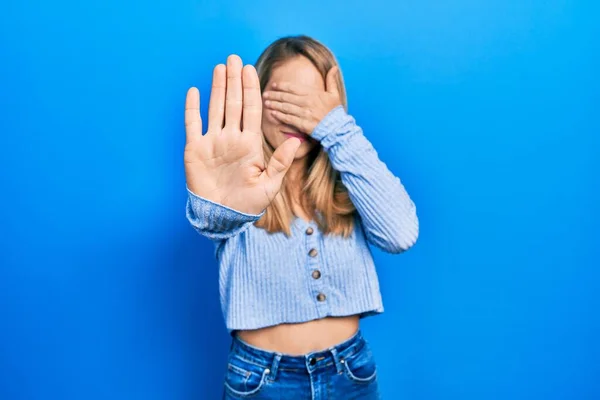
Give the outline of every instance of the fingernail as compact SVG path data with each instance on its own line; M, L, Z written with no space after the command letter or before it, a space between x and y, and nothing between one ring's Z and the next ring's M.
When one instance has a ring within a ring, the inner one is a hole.
M273 81L272 86L274 89L277 85L277 83L275 82L274 83Z
M270 101L266 100L268 101L265 101L265 105L268 106L270 105Z

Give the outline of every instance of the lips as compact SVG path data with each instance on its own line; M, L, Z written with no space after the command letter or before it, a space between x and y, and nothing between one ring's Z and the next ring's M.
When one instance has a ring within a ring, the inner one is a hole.
M299 133L294 132L290 132L284 131L283 134L289 137L294 137L299 139L302 141L308 140L307 139L306 135Z

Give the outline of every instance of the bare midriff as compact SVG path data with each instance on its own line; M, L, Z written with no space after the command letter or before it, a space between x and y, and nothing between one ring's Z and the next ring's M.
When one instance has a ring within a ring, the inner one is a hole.
M353 336L359 328L359 315L340 317L328 317L301 323L288 323L252 330L243 330L234 332L241 340L253 346L272 352L278 352L290 355L303 355L310 352L323 350L340 343Z

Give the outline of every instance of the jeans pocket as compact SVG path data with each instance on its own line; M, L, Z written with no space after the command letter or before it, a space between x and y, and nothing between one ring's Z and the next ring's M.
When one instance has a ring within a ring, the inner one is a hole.
M367 384L372 382L376 379L377 371L376 363L373 355L366 342L361 349L361 350L341 360L344 367L345 375L354 382L363 384Z
M236 398L244 398L258 394L265 384L269 369L260 366L233 355L228 360L226 375L224 384L227 392L232 396Z

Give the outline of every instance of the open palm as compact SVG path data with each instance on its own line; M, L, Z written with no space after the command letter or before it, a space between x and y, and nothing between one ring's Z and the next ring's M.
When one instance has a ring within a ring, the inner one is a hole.
M214 70L208 117L208 129L205 135L202 134L202 122L199 111L200 97L198 89L193 87L188 90L185 109L186 144L184 155L184 161L187 186L194 193L209 200L248 214L258 214L266 208L280 190L283 177L288 170L301 143L298 139L290 138L277 148L268 163L265 163L262 142L261 120L262 116L262 101L259 81L255 68L249 65L243 67L241 59L235 55L229 55L226 66L222 64L216 66Z

